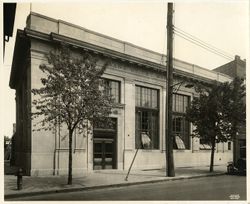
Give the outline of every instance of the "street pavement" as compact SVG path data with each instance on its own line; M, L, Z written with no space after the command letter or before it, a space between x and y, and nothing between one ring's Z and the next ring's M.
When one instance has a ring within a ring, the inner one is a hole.
M4 183L4 191L5 199L12 198L35 195L52 193L59 192L67 192L87 190L94 189L100 189L110 187L117 187L133 185L160 182L194 178L212 176L220 175L226 173L226 166L214 166L214 172L210 174L208 166L196 167L182 167L176 168L176 177L166 177L165 169L137 170L132 170L129 176L128 181L125 181L127 171L119 170L102 170L87 172L82 176L73 175L73 185L67 185L67 176L49 176L37 177L23 176L23 190L17 190L16 182L17 178L13 174L9 174L5 170Z
M169 182L165 182L149 184L144 184L129 186L125 186L117 188L110 188L98 189L86 191L82 191L62 193L57 193L24 197L13 199L9 200L28 201L42 201L40 200L47 201L78 201L123 201L138 201L142 200L147 201L164 201L179 201L184 200L195 201L199 200L214 201L226 201L233 201L246 200L246 176L226 175L220 175L222 176L210 177L205 177L193 179L185 180L177 180Z

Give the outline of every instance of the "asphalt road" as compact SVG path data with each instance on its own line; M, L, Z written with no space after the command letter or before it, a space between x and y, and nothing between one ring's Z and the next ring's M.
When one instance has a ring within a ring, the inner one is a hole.
M150 184L146 184L131 186L115 188L107 188L103 189L63 193L58 193L18 198L12 200L65 200L67 201L72 200L83 200L90 201L97 200L95 201L106 200L131 200L129 201L138 200L168 200L166 201L177 200L246 200L246 176L237 176L221 175L223 176L207 177L172 181Z

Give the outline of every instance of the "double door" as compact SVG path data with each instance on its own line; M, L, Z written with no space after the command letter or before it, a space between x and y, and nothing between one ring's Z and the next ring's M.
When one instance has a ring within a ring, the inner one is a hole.
M94 138L94 153L93 157L94 161L93 162L94 170L101 169L115 169L116 167L116 155L115 140L111 138Z

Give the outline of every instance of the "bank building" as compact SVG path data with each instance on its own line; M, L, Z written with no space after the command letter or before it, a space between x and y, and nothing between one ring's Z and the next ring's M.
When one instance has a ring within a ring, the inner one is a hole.
M39 14L31 12L27 19L26 28L17 31L10 81L10 87L16 90L16 131L14 151L16 165L22 167L27 175L57 175L68 174L68 132L62 128L56 126L56 131L34 131L34 122L30 118L28 114L32 108L32 102L33 96L30 92L31 89L41 87L40 79L42 74L38 66L46 62L46 56L56 43L63 42L69 45L75 53L84 50L99 57L100 61L112 59L103 76L103 77L110 88L116 103L115 107L110 116L114 122L113 127L97 127L93 129L92 134L74 134L73 141L73 174L79 174L89 171L107 169L128 170L137 148L139 150L132 169L155 169L164 168L166 164L165 131L166 93L166 56L144 48L97 33L67 22L50 18ZM173 93L173 132L175 136L174 149L174 159L176 167L200 166L208 166L210 162L211 147L200 139L191 137L193 126L185 119L186 109L188 105L197 94L193 87L188 87L186 81L191 81L208 85L215 80L220 82L231 81L233 77L185 62L174 58L174 84L180 84ZM233 153L232 142L216 144L214 165L224 165L233 160ZM146 148L141 148L141 136L146 133L150 140L150 145Z

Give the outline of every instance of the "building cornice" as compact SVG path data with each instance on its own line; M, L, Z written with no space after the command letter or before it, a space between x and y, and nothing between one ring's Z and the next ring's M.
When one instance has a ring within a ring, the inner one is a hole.
M140 67L142 67L148 70L152 70L154 71L161 72L166 75L166 66L135 57L122 53L95 45L85 42L72 38L54 33L51 33L50 35L40 32L25 28L25 32L28 37L29 37L49 42L60 43L66 43L70 45L75 48L78 48L93 52L93 53L102 55L110 58L119 60L123 62L126 62L130 64L134 64ZM206 83L211 83L215 80L211 79L208 79L208 78L196 75L174 68L174 75L178 77L182 77L199 81ZM177 60L178 62L182 62L183 61Z
M16 40L16 45L14 53L12 70L11 75L10 84L11 88L15 88L14 83L15 73L17 69L15 66L17 62L18 55L22 53L23 49L21 45L20 38L28 37L28 39L35 39L55 44L60 43L65 43L73 47L73 48L86 50L102 56L121 61L121 62L135 65L149 71L159 72L166 75L166 66L163 61L155 62L156 58L152 60L155 57L163 56L162 59L166 59L166 56L140 47L132 44L115 39L111 37L100 34L66 22L59 20L57 20L34 13L31 13L27 20L27 26L23 31L18 29L18 34ZM218 73L177 59L174 59L174 75L177 77L183 77L189 79L195 80L206 83L211 83L215 80L222 82L232 80L229 76ZM84 31L108 40L115 43L120 43L120 45L124 45L124 51L118 50L111 46L102 46L102 44L94 43L85 39L83 40L73 37L68 34L64 35L64 31L59 31L60 23L64 25L60 26L70 26L74 29L80 29ZM41 20L48 21L58 26L58 28L53 28L51 32L47 30L45 31L39 28L39 25L32 23L31 17L32 15L37 17ZM136 53L137 51L143 53L144 58L137 54L133 55L134 51ZM127 50L125 49L132 49L131 52Z

